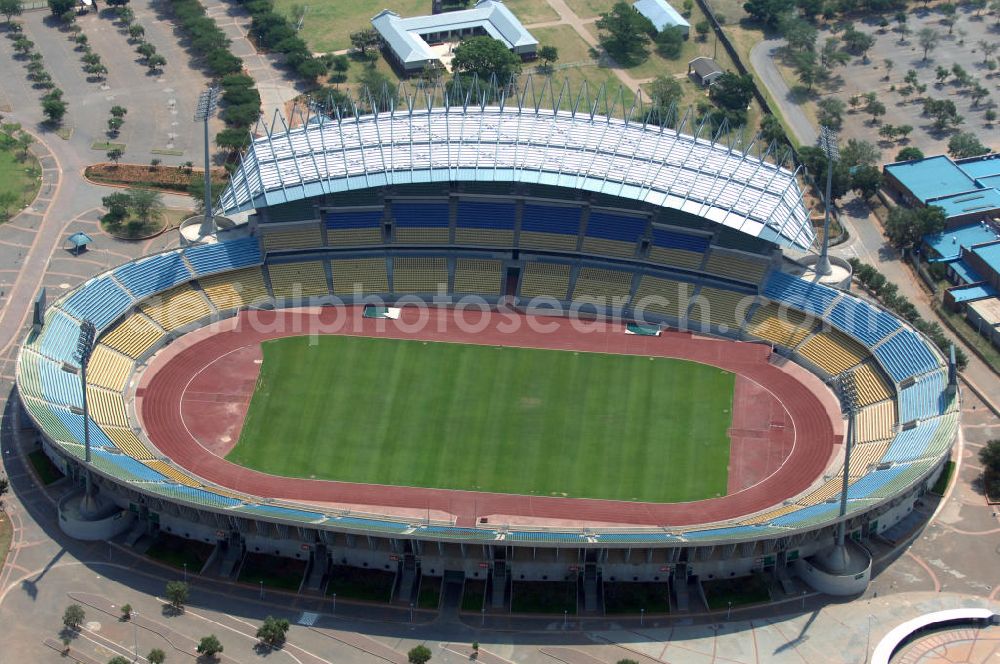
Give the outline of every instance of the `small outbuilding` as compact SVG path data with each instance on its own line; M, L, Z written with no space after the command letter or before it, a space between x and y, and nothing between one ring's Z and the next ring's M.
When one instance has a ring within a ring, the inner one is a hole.
M722 69L712 58L706 57L699 57L689 61L688 75L696 82L703 87L708 87L724 73Z
M631 5L641 14L650 20L658 33L674 28L681 28L686 39L689 35L690 23L665 0L638 0Z

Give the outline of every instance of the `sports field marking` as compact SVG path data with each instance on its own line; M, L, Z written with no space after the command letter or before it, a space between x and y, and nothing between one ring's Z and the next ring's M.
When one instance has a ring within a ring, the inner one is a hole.
M676 359L330 335L317 338L291 337L264 342L261 372L239 443L227 457L230 461L276 475L392 485L657 502L692 501L726 494L734 375L719 368Z

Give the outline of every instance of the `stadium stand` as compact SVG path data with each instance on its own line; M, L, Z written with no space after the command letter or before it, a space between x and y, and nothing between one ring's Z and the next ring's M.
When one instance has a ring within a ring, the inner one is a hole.
M449 239L449 207L448 203L430 202L414 202L394 201L391 205L392 215L394 226L394 241L403 244L447 244Z
M148 299L140 305L140 310L162 327L169 332L211 315L212 311L202 294L194 289L188 284L183 284Z
M26 408L36 420L43 426L46 433L56 440L64 443L75 442L75 439L70 431L66 428L61 419L57 417L52 407L41 399L22 395L21 400Z
M89 412L94 420L99 424L124 428L129 426L128 416L122 393L88 385L87 391Z
M884 440L888 440L893 437L893 428L896 421L894 404L890 401L883 401L860 410L856 416L856 425L857 429L856 438L857 442L862 443Z
M737 330L741 327L754 296L710 287L704 285L693 299L688 316L689 321L700 325L725 326L731 331Z
M809 335L815 324L814 318L797 310L777 305L773 303L768 303L756 308L747 327L747 331L754 336L787 348L793 348L797 346Z
M748 518L739 522L743 525L751 525L767 523L778 517L800 509L800 506L796 504L791 504L779 507Z
M877 500L890 495L911 482L927 470L921 463L895 466L887 469L875 470L860 478L848 488L848 500L868 499Z
M146 465L170 480L182 485L193 487L198 487L200 484L184 472L175 468L164 462L159 460L148 460Z
M331 246L345 246L379 244L383 243L382 230L383 209L373 210L329 210L324 213L324 221L326 228L327 243Z
M113 350L109 346L100 343L95 345L94 349L87 367L88 371L88 382L97 386L119 391L123 389L134 365L132 360Z
M501 260L456 258L453 292L458 293L474 293L484 295L501 295L503 270Z
M592 210L588 219L583 244L583 250L588 253L629 258L635 256L639 239L644 233L648 222L647 218Z
M27 348L22 352L19 364L19 388L21 394L39 398L43 397L39 364L43 358Z
M267 268L270 279L273 294L276 299L283 299L290 300L308 297L324 296L329 294L326 272L323 263L318 261L296 263L268 264Z
M851 466L851 477L857 477L866 474L881 461L892 441L884 440L867 443L859 443L852 449Z
M899 321L889 314L863 301L852 298L843 298L837 302L829 313L828 320L836 326L871 347L902 326Z
M797 348L797 352L831 375L836 375L850 368L859 364L868 356L868 351L844 334L834 329L815 333Z
M140 313L136 313L118 324L101 339L102 343L130 357L137 359L158 342L163 335L163 331L159 328L147 317Z
M273 230L269 228L267 232L262 235L262 242L264 251L308 249L323 246L321 230L315 226L282 230Z
M677 267L690 270L697 270L701 265L710 242L706 237L677 232L654 226L652 230L652 242L649 254L649 260L658 264L671 267Z
M62 422L71 437L70 441L82 444L85 442L84 419L83 415L60 408L52 408L53 412ZM101 428L90 417L89 430L92 447L114 448L114 445Z
M118 477L122 477L133 482L161 483L165 479L162 475L141 462L121 453L115 449L114 451L93 449L92 463L100 470Z
M527 298L554 298L558 300L566 300L569 286L570 266L565 264L531 262L526 264L520 287L520 296Z
M864 362L855 369L853 373L857 384L859 401L860 405L868 405L891 398L892 394L888 385L882 376L881 372L874 366L873 361L869 360Z
M767 261L760 258L752 258L746 255L734 252L730 252L713 248L709 254L703 267L703 271L713 275L748 283L760 284L768 269L769 265Z
M686 317L691 295L694 288L692 284L642 274L632 302L632 308L636 313L637 318L642 318L642 313L646 311L678 319L682 319Z
M526 203L523 208L519 244L522 249L537 249L561 251L576 251L582 208L575 206L542 205Z
M389 291L386 263L385 258L362 258L358 259L339 259L331 261L334 293L338 295L352 295L357 289L361 294L376 293L385 293Z
M131 308L132 298L108 276L104 276L93 279L82 288L77 290L68 297L62 305L65 310L81 320L90 320L99 332Z
M397 293L435 293L439 291L447 291L448 285L448 274L447 259L443 258L421 257L397 257L393 259L393 291Z
M921 376L912 384L900 390L898 399L900 415L899 420L905 423L913 420L931 417L943 414L948 407L949 403L948 395L946 391L947 375L945 371L941 370Z
M246 237L239 239L191 247L184 250L184 257L191 265L198 276L256 265L262 263L262 258L257 238L253 237Z
M457 244L503 247L509 247L513 245L516 208L515 204L506 202L494 202L458 200L457 207L455 239Z
M57 308L50 308L46 313L43 328L39 337L28 343L42 354L52 359L78 366L79 364L76 358L76 351L80 330L79 324Z
M153 455L143 442L135 435L131 429L111 426L104 426L103 428L107 436L113 441L114 445L128 455L139 460L145 460L154 459Z
M571 299L578 301L587 301L613 308L622 308L627 304L631 289L633 273L624 271L586 267L581 267L578 273Z
M114 277L120 282L138 299L143 299L153 294L167 289L189 280L192 276L181 257L180 252L169 252L151 256L134 262L125 263L114 270Z
M894 380L900 382L911 376L929 371L939 365L932 351L920 339L916 334L908 329L901 329L899 332L887 338L873 349L873 353Z
M216 491L176 484L158 483L144 486L144 490L173 499L178 499L210 507L221 509L229 509L240 505L244 502L240 499L224 495Z
M220 311L257 305L270 300L266 285L263 280L261 269L256 267L251 267L231 272L198 278L199 286L215 307Z
M806 312L819 316L823 315L838 296L837 291L817 283L809 282L792 275L776 271L771 273L763 289L763 294L772 300L781 302Z
M841 471L838 475L828 480L816 489L797 500L798 505L805 507L820 504L839 496L841 493L843 485L843 472Z
M38 377L41 387L41 393L47 402L70 407L82 408L82 389L79 374L64 371L61 364L56 363L40 356L35 356L37 364Z

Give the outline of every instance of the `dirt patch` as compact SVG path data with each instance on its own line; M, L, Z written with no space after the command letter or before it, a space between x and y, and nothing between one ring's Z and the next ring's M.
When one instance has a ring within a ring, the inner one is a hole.
M87 167L84 172L86 178L96 183L123 186L132 186L156 189L186 194L191 178L195 175L204 173L203 169L189 169L182 167L154 165L99 163ZM213 187L223 187L228 179L225 169L217 168L212 171Z

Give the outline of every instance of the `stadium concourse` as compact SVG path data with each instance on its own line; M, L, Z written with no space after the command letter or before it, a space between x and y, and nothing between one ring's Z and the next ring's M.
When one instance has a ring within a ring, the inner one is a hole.
M518 106L430 107L359 117L340 112L254 139L221 200L225 212L254 209L248 228L221 234L219 243L163 252L103 272L49 305L19 352L17 376L21 404L44 438L46 453L63 472L97 490L63 500L60 525L76 537L101 539L124 533L130 543L164 532L213 546L213 573L233 579L250 555L266 555L302 562L302 588L318 592L344 567L386 570L401 601L416 596L420 577L453 573L492 584L483 606L510 607L511 582L559 579L580 585L584 611L598 611L600 579L670 582L670 605L684 610L712 579L766 574L784 583L794 574L825 593L856 594L866 588L872 569L866 541L910 524L915 504L939 476L955 437L959 404L953 373L939 350L910 326L869 301L800 278L804 267L782 254L782 248L809 248L813 235L795 176L769 154L653 125L588 114ZM766 479L734 495L684 504L613 504L613 514L584 500L428 490L418 495L417 514L396 512L417 489L271 478L267 481L203 452L184 436L174 406L183 400L182 378L241 342L227 319L283 320L302 307L401 306L404 324L411 308L433 304L439 313L470 295L485 308L513 307L522 316L566 314L636 323L638 332L670 330L665 338L626 335L620 326L601 336L552 337L547 343L689 357L749 376L772 391L790 415L797 436L789 459ZM838 439L837 397L854 422L849 468ZM88 362L80 362L78 340L87 320L96 328L96 344ZM497 524L478 504L511 521ZM86 406L78 385L87 368ZM830 551L849 552L839 566ZM572 525L534 521L572 518Z

